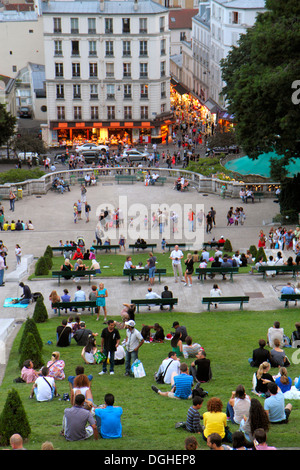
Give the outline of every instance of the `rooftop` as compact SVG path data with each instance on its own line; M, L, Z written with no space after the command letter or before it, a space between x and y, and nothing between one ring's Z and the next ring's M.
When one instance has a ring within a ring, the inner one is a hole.
M178 10L173 10L169 11L169 28L170 30L175 29L183 29L192 28L192 18L198 13L198 9L176 9Z
M116 15L118 14L122 15L127 14L152 14L163 13L168 11L166 8L151 0L137 0L139 1L129 0L124 1L122 0L117 1L111 0L86 0L62 1L59 0L55 1L42 1L42 8L43 14L61 14L66 13L79 14L83 13L90 14L112 14Z

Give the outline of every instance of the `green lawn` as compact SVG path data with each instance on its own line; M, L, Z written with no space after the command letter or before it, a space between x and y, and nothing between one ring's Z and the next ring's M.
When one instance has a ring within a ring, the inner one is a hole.
M21 329L14 343L9 359L1 390L0 413L10 389L14 388L19 392L31 426L32 434L25 447L29 449L40 449L42 442L49 440L53 442L55 449L84 450L102 449L107 450L183 450L186 431L174 428L176 421L185 420L190 401L181 401L159 396L150 389L155 382L153 376L170 349L169 340L162 344L143 344L139 356L145 366L146 378L136 379L124 376L124 365L116 367L114 376L99 376L100 366L85 366L85 373L93 373L92 390L96 404L103 403L104 394L110 392L115 395L115 404L123 407L123 438L116 440L104 440L69 443L59 435L64 409L71 404L56 398L50 403L41 403L28 399L32 385L14 383L13 380L20 375L18 347L22 332ZM152 324L157 321L164 327L165 333L170 332L173 321L177 320L186 326L189 334L204 347L212 364L213 380L204 386L210 397L217 396L222 399L225 411L227 402L231 394L238 384L243 384L250 395L255 396L251 392L253 370L247 362L260 338L266 338L267 329L273 324L274 320L279 320L286 333L290 336L295 324L299 319L299 309L282 309L275 311L262 312L218 311L191 314L154 311L150 313L136 315L137 328L141 330L142 324ZM290 421L287 425L271 426L268 436L268 444L279 447L299 447L298 431L300 416L300 402L294 399ZM53 318L38 326L44 344L43 355L45 363L49 360L52 352L58 349L55 345L55 331L62 318ZM65 375L73 375L76 366L84 363L80 357L81 349L74 342L69 348L60 348L62 359L66 362ZM84 316L88 327L100 333L104 325L96 321L94 316ZM299 375L299 366L292 362L292 353L296 350L286 349L287 355L292 363L288 372L292 379ZM69 383L65 380L57 384L59 395L69 391ZM198 435L199 449L207 449L206 443ZM205 398L202 410L204 413L208 398ZM232 431L238 430L238 426L229 425ZM162 390L169 390L168 385L161 385ZM125 337L125 331L121 329L121 337ZM46 344L50 340L54 345ZM272 369L272 373L276 374L276 369ZM185 361L190 364L192 359Z
M115 254L113 253L105 253L99 254L95 257L100 264L102 274L100 275L107 277L122 276L124 263L127 256L122 253ZM167 268L166 276L173 276L172 265L169 259L170 254L168 251L164 254L160 252L155 252L154 255L157 259L157 268ZM51 271L59 271L64 259L63 257L57 254L52 257L53 265L47 276L36 276L33 273L28 279L47 278L51 278ZM149 252L135 252L131 255L133 264L138 265L141 261L144 267L149 256ZM248 273L251 267L244 267L239 269L239 273ZM83 262L89 269L92 262L88 260ZM189 251L184 251L184 260L188 252ZM195 263L195 267L198 267L199 263ZM213 256L213 252L211 252L211 256ZM74 265L75 262L70 261Z

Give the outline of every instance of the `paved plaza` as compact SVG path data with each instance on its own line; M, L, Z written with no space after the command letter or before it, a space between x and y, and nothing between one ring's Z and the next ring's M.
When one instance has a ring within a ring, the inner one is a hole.
M205 214L212 206L216 211L216 225L210 234L204 234L205 241L210 241L214 236L217 241L221 236L229 239L234 250L246 250L253 244L257 245L260 228L267 233L271 227L263 224L270 221L279 211L278 204L274 203L272 198L244 205L246 220L243 226L227 226L226 214L230 206L242 206L241 199L223 199L215 194L202 194L193 189L183 193L173 190L174 181L171 177L164 186L144 186L142 182L131 184L116 184L114 179L100 179L97 186L87 188L87 201L91 206L90 222L86 223L84 215L82 220L75 224L73 218L73 203L81 198L80 185L71 186L71 191L63 194L49 192L45 195L39 197L32 195L16 202L15 212L9 211L9 201L3 201L5 216L9 221L21 219L25 222L30 219L35 227L34 231L12 232L1 232L1 239L8 249L6 277L16 269L15 247L17 243L21 246L23 256L32 255L36 259L43 254L47 245L57 246L60 240L76 240L79 235L85 239L87 247L91 246L95 238L95 229L100 210L110 204L115 208L119 207L121 198L126 198L128 208L132 208L133 204L142 203L150 218L154 204L161 206L176 204L194 207L198 204L203 204ZM250 295L250 302L244 306L244 310L267 310L282 307L278 299L278 289L286 280L281 277L264 282L261 276L241 274L234 276L233 282L216 279L224 295ZM109 295L107 302L108 316L118 316L123 302L128 302L132 298L144 298L148 287L145 282L128 283L128 278L105 278L105 253L101 257L102 278ZM207 307L201 304L202 296L208 296L214 280L207 279L203 284L194 276L193 288L184 287L181 283L175 284L174 278L163 278L160 286L156 281L153 291L161 292L166 283L173 292L174 297L178 297L179 303L175 310L183 312L204 312ZM55 288L61 294L66 284L72 297L77 285L71 281L62 282L58 289L57 280L27 281L26 277L22 280L27 282L33 292L42 292L50 315L52 315L48 295ZM23 309L11 307L0 309L0 323L9 319L15 319L11 330L16 333L19 324L33 312L34 304ZM18 296L22 293L17 281L7 281L5 286L0 288L0 303L3 307L5 298ZM113 232L107 231L104 235L111 238L112 245L118 243L118 236L113 238ZM15 336L11 333L7 339L7 347ZM235 309L239 306L225 305L222 309ZM160 252L160 239L153 241ZM166 253L165 258L166 267L171 263ZM88 289L88 281L82 281L82 287ZM138 255L133 254L133 262L138 262ZM136 241L127 239L127 245ZM131 254L131 250L127 249L125 253ZM30 273L35 268L33 262ZM174 241L172 233L170 242ZM0 365L2 372L4 367Z

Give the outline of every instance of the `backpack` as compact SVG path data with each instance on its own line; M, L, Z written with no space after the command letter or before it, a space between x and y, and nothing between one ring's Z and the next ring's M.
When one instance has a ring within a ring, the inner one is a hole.
M192 391L192 397L199 396L202 398L206 397L208 394L208 392L203 390L203 389L200 385L200 383L197 383L195 387Z

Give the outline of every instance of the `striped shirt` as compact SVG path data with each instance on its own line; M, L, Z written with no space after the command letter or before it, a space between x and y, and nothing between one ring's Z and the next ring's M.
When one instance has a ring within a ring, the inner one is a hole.
M190 432L197 433L202 431L202 427L200 423L200 416L199 411L195 409L191 406L188 411L186 423L186 429Z

